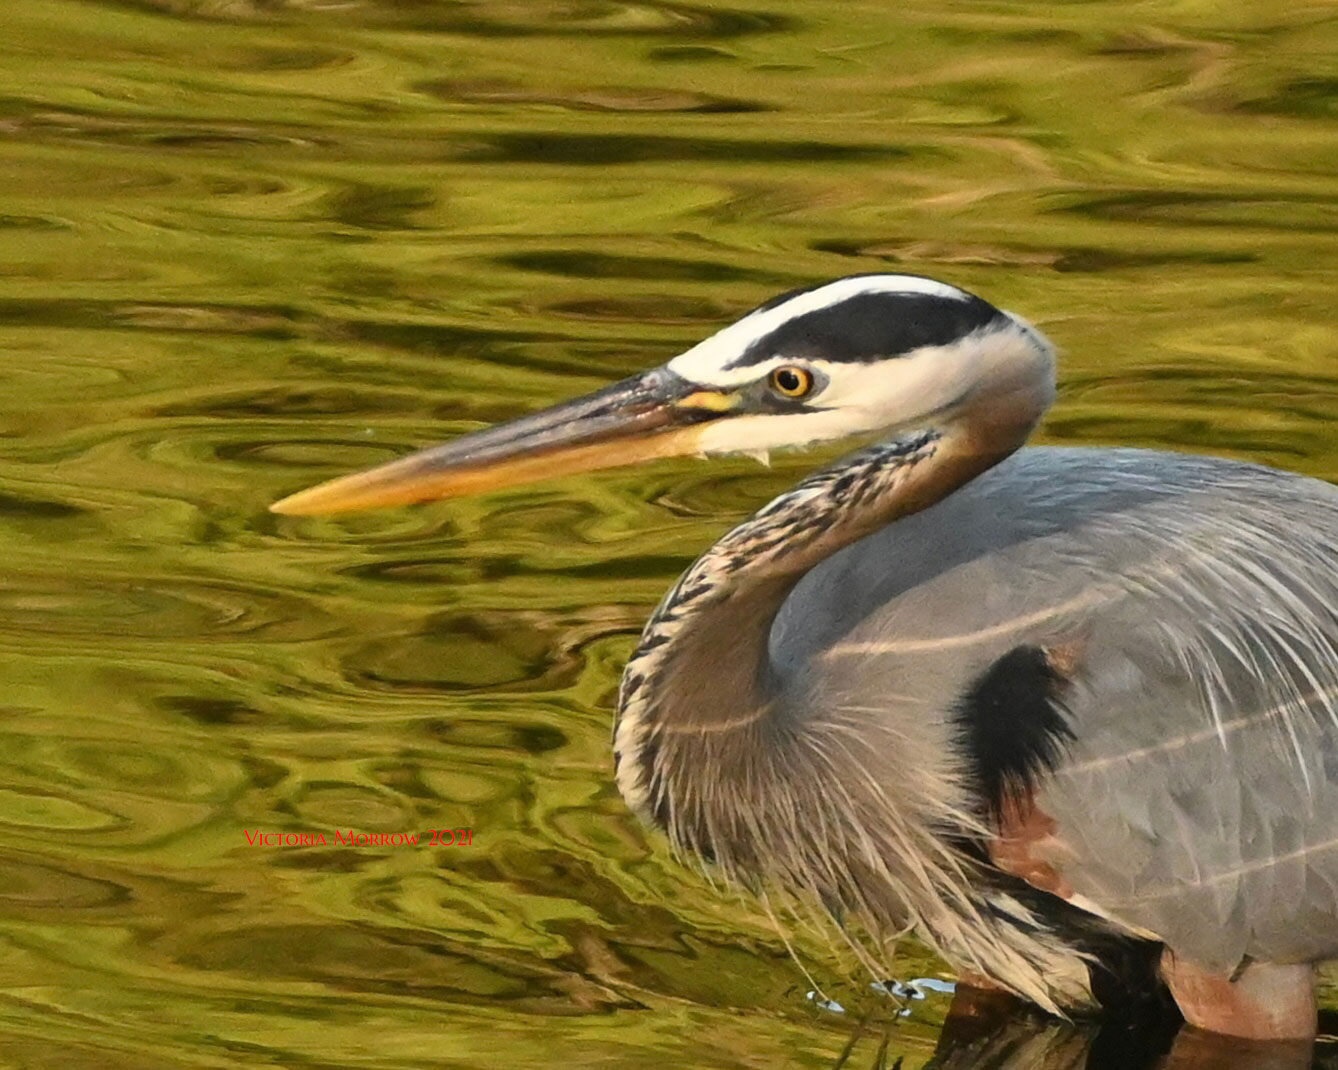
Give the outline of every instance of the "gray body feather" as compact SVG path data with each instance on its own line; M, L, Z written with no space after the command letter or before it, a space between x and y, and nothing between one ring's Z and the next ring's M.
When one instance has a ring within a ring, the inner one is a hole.
M784 602L770 632L769 658L784 706L849 722L879 724L886 738L906 740L919 761L939 763L945 785L965 779L953 717L965 688L1003 654L1023 643L1070 651L1076 669L1063 706L1074 736L1038 787L1034 802L1057 828L1038 849L1073 889L1073 902L1132 932L1153 936L1204 966L1230 973L1245 957L1276 963L1338 957L1338 489L1316 480L1226 460L1139 450L1025 448L936 504L853 543L810 570ZM903 776L908 755L892 753L872 775ZM944 798L945 811L971 805L967 798Z

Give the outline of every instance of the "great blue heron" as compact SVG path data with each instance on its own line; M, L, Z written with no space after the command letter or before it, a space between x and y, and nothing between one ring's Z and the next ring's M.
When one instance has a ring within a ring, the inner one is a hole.
M1054 349L1032 325L952 285L914 276L878 274L841 279L777 297L667 363L584 397L283 499L274 511L305 515L415 502L671 455L756 452L881 431L896 434L812 475L724 536L686 571L653 614L623 675L615 737L616 782L633 811L740 883L775 882L885 935L909 926L961 969L1056 1012L1086 1011L1166 984L1188 1022L1213 1031L1257 1038L1310 1037L1315 1029L1314 963L1338 956L1338 493L1327 483L1242 462L1126 448L1020 448L1054 397Z

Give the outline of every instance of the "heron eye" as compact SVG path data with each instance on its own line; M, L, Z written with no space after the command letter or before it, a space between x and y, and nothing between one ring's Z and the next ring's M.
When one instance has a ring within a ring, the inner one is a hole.
M787 398L795 399L803 397L810 393L814 385L814 379L812 373L802 367L792 366L783 366L771 371L769 378L770 386L776 392Z

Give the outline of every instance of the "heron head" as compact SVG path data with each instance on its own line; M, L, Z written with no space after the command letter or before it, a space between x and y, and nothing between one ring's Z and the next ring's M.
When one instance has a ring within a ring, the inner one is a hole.
M1053 350L1043 336L1024 321L954 286L913 275L862 275L780 295L663 365L588 395L287 497L270 507L279 513L320 514L454 497L571 473L629 464L662 456L753 453L861 435L949 423L983 398L1012 398L1036 420L1053 396Z

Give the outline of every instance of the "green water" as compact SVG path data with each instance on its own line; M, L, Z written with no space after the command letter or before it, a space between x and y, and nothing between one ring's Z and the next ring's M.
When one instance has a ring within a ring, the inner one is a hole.
M445 505L326 521L271 516L267 503L303 486L658 364L776 290L857 271L902 270L949 278L1037 321L1063 347L1062 392L1043 439L1203 449L1338 479L1338 8L1272 0L1021 2L738 0L727 5L606 0L5 0L0 18L0 1064L27 1067L831 1067L863 1012L876 1018L849 1065L871 1066L882 1035L908 1070L930 1058L945 1005L932 997L898 1020L821 932L796 932L797 955L850 1014L822 1012L762 908L711 887L627 815L612 785L608 740L616 678L643 619L677 573L722 530L793 481L811 460L664 463ZM468 846L340 844L334 830L379 833L472 828ZM262 846L256 833L323 833L327 844ZM905 977L940 969L908 945ZM997 1065L1056 1067L1025 1048Z

